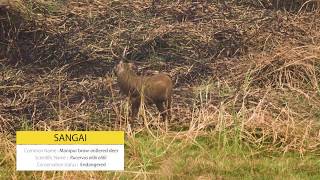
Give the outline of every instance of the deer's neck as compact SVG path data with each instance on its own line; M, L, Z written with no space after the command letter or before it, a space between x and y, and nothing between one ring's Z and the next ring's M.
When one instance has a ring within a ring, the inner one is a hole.
M142 77L137 75L135 72L131 71L126 71L120 74L119 73L118 79L121 91L126 94L131 94L138 93L142 85L143 78Z

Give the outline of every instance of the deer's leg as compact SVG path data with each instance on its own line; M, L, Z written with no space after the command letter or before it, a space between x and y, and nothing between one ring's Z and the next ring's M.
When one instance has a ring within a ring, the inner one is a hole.
M171 112L172 114L171 108L172 100L170 96L166 101L166 110L167 116L170 120L171 116Z
M132 97L131 100L131 110L132 115L131 117L133 122L134 119L137 115L139 111L140 105L140 97Z
M162 101L161 102L157 102L155 103L157 108L159 110L161 117L162 115L163 120L167 119L166 118L166 114L164 105Z

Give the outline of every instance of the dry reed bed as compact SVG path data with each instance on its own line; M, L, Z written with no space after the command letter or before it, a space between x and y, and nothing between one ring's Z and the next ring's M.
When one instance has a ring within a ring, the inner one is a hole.
M150 69L167 72L172 75L176 83L174 103L174 115L170 125L171 131L183 128L190 129L180 136L194 138L198 135L210 132L234 134L237 128L241 131L239 138L255 145L283 151L298 151L302 153L319 150L319 122L316 113L319 108L319 37L320 20L318 11L302 11L286 12L253 5L248 1L213 3L206 1L191 2L187 1L172 2L144 1L106 1L95 0L90 3L83 1L70 1L64 4L35 1L18 1L1 13L1 27L4 31L0 34L1 41L0 62L0 132L13 132L19 129L37 129L41 130L76 129L87 130L126 129L127 104L124 98L119 97L112 74L112 70L115 60L124 56L140 65L139 73L148 74ZM158 116L147 111L143 117L148 123L148 128L158 128ZM300 95L303 100L298 104Z

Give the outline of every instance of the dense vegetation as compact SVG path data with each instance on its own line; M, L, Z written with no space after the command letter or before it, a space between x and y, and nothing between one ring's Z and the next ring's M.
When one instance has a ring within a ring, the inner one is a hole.
M320 152L320 91L319 86L320 64L320 15L317 1L300 0L229 0L167 1L147 0L143 1L65 0L20 0L0 1L0 178L56 178L60 179L81 177L96 178L134 178L167 177L180 178L184 177L205 178L256 178L319 179L320 162L317 158ZM15 130L126 130L126 170L122 172L43 172L15 172ZM161 71L171 75L175 83L172 118L167 131L154 108L142 108L139 120L140 126L132 130L127 128L128 112L128 101L119 92L112 70L120 58L137 64L139 74L149 75Z

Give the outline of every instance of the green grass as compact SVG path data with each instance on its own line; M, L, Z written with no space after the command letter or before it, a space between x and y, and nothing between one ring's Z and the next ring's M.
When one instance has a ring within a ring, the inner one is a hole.
M320 160L313 154L306 154L302 157L296 153L288 153L282 154L276 151L271 152L266 149L258 149L251 147L244 142L240 141L235 141L234 138L225 139L227 135L223 138L219 137L213 133L199 136L194 139L187 135L167 134L160 135L156 138L145 132L141 132L132 137L127 137L125 147L125 172L97 172L93 174L94 178L111 178L130 179L135 177L144 178L166 179L170 177L174 179L212 178L241 179L320 179ZM44 172L16 172L13 166L14 160L7 158L3 161L6 151L9 156L8 151L1 149L0 156L0 179L6 179L10 177L39 179L48 178L55 176L63 178L80 177L84 175L88 176L88 172Z
M319 170L320 166L320 160L315 155L309 154L302 157L296 153L288 153L284 154L260 151L252 149L243 142L239 143L230 140L222 146L219 146L218 137L209 135L196 138L195 141L190 140L176 140L171 143L172 138L167 138L160 140L155 140L150 136L136 137L134 141L136 142L135 147L130 149L128 145L126 150L127 160L137 159L128 169L132 168L137 170L142 167L144 171L153 172L159 172L162 176L181 177L199 177L201 176L214 178L215 177L253 179L272 179L276 178L285 179L320 179L320 174ZM138 156L134 158L130 154L134 148L138 150ZM169 145L169 150L164 152Z

